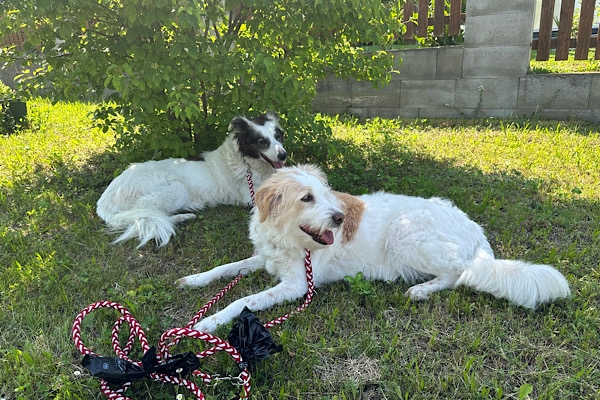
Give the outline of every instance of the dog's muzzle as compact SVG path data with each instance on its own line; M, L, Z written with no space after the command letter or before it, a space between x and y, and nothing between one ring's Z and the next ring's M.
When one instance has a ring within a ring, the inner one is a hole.
M323 245L330 245L334 243L334 233L330 230L318 231L310 229L308 226L300 226L300 229L311 237L316 242ZM336 212L331 215L331 220L334 228L339 226L343 223L345 216L342 212Z
M345 215L341 212L337 212L333 214L331 218L336 227L342 224L345 218Z
M266 161L275 169L279 169L284 167L286 163L282 160L285 160L288 154L284 152L284 154L283 159L279 153L277 158L283 161L274 161L270 159L262 153L260 154L262 158Z
M282 161L286 160L287 156L287 152L282 148L277 148L277 158L281 161Z

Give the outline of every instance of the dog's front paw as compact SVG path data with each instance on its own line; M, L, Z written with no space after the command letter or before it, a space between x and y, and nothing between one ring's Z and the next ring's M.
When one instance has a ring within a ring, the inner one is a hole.
M208 274L204 273L199 273L201 274L191 275L178 279L175 283L179 288L190 287L202 287L207 285L213 281Z
M431 292L421 285L415 285L407 290L405 294L405 296L409 297L411 300L415 300L419 301L428 299Z
M188 286L186 281L186 277L182 278L181 278L175 281L175 286L180 289L182 289L187 286Z
M208 333L212 334L216 332L218 324L217 322L217 318L215 316L211 316L203 319L197 323L193 326L193 329L201 332Z

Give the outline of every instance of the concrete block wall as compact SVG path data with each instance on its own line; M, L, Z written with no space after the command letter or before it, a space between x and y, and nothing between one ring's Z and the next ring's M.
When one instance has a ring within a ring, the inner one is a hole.
M370 82L360 82L329 77L317 83L317 96L312 104L316 110L328 113L348 113L362 117L407 118L440 118L506 117L535 114L556 119L575 117L600 122L600 74L552 74L528 75L532 29L534 17L535 0L469 0L467 4L464 46L456 46L392 51L399 74L395 74L387 87L377 90L372 88Z

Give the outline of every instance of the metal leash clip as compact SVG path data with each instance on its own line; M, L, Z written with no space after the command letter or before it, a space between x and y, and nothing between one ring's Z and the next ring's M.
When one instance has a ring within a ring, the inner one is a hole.
M244 163L246 168L246 172L247 176L252 176L252 173L251 168L247 161L242 157L242 159Z
M240 375L234 377L232 376L221 376L218 374L214 374L216 375L212 375L212 380L214 381L213 386L215 386L221 381L229 381L233 384L238 386L242 386L244 385L244 381Z

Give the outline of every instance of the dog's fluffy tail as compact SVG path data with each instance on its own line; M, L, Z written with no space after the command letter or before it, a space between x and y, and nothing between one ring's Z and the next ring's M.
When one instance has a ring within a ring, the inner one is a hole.
M109 230L123 233L112 243L116 243L136 238L140 241L138 248L142 247L149 241L154 239L159 247L166 245L172 236L175 235L175 225L180 222L196 216L193 214L182 214L170 216L160 211L151 209L132 209L113 215L107 223Z
M482 250L476 260L469 264L457 282L455 286L464 285L488 293L500 298L505 298L516 304L533 309L540 304L552 301L558 298L568 297L570 293L568 281L558 270L549 265L535 264L514 260L499 260Z

